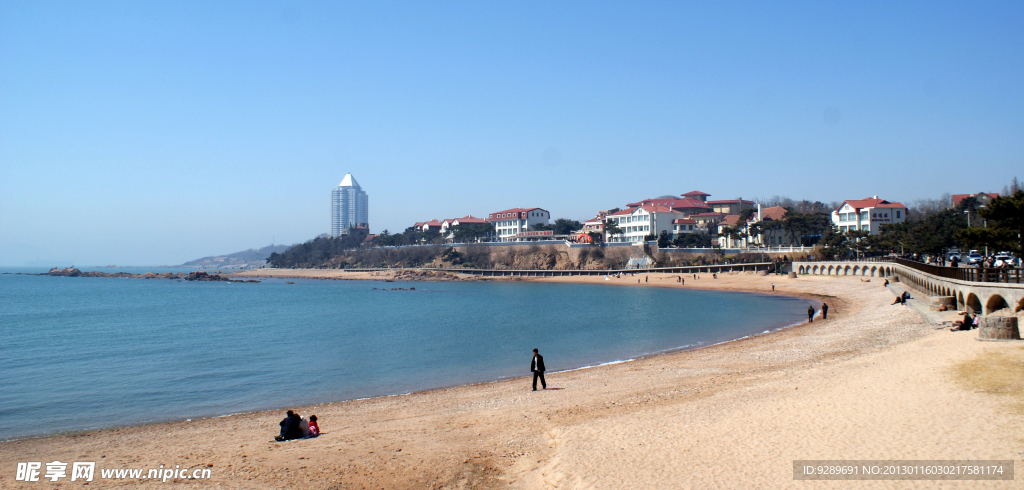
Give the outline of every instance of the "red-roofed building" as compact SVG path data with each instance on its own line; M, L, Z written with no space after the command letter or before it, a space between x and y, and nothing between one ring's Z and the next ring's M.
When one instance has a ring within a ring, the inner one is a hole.
M994 198L999 197L999 193L988 193L980 192L982 193L970 194L953 194L951 197L951 207L959 206L963 200L969 197L974 197L980 206L987 206Z
M446 233L451 227L457 226L460 224L483 224L488 223L486 219L473 217L472 215L468 215L461 218L446 219L442 221L441 230L442 233Z
M666 206L643 205L623 210L607 215L606 219L615 223L622 232L614 235L606 235L606 242L623 242L642 243L648 235L658 236L663 230L672 235L676 234L673 228L673 221L687 217L682 212Z
M874 196L859 200L848 200L843 202L838 209L832 212L832 221L842 232L862 230L874 235L879 234L881 225L901 223L906 220L908 208L900 203L893 203Z
M431 230L440 232L443 224L441 221L434 219L426 222L417 222L414 226L424 233Z
M689 198L702 201L702 202L706 202L710 194L699 191L694 190L689 192L682 195L685 198Z
M550 217L550 213L546 210L539 208L513 208L489 214L486 221L495 225L497 239L504 242L511 241L518 241L517 235L527 231L535 224L548 224Z
M651 206L666 207L678 212L682 213L688 217L692 214L709 212L713 209L702 200L689 197L678 198L672 197L664 197L660 198L648 199L638 202L626 204L627 208L634 208L642 206Z
M586 221L582 224L582 233L599 233L603 235L605 227L605 220L608 215L607 213L602 211L598 213L598 215L591 219Z

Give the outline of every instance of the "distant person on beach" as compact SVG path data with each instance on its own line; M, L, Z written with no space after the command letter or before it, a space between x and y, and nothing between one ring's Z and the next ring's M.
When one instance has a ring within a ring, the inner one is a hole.
M320 435L320 429L318 425L318 419L315 414L310 416L308 424L309 428L309 437L316 437Z
M281 441L295 439L302 437L300 426L301 417L293 412L292 410L287 410L285 418L279 424L281 427L280 435L275 437L275 441Z
M648 281L648 276L645 275L644 282L647 283Z
M539 354L538 349L534 348L533 351L533 356L530 367L531 372L533 372L533 391L537 391L537 381L539 377L543 389L546 389L546 382L544 377L545 367L543 357Z
M829 308L827 304L823 302L822 307L821 305L822 318L823 320L827 319L827 313Z
M912 297L908 291L904 291L902 295L901 294L902 299L902 303L905 307L906 301Z
M775 291L775 287L774 283L771 284L772 289L773 293Z
M815 311L816 310L812 307L814 306L809 306L807 311L808 313L808 323L813 322L813 318Z
M883 286L886 287L888 287L889 283L888 279L885 279L884 282Z
M903 302L903 296L901 295L897 295L893 303L890 305L893 305L898 304Z

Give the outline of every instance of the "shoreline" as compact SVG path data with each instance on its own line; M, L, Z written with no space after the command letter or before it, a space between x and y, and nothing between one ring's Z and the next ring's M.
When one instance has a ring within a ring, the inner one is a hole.
M167 424L208 420L241 415L273 413L286 410L290 407L328 405L429 393L437 391L484 385L530 378L526 375L502 377L474 382L432 387L409 392L378 395L357 398L339 399L328 399L297 405L285 405L221 414L173 417L154 421L121 425L67 430L42 434L22 436L9 439L0 439L0 444L36 439L44 439L54 437L72 437L114 430L159 426ZM710 348L776 334L783 331L808 325L807 320L795 323L773 326L765 330L706 344L700 343L673 347L658 351L636 355L627 359L617 359L555 371L548 371L548 375L574 372L639 361L651 360L660 357ZM592 281L581 280L587 276L568 276L555 278L534 277L524 278L494 279L503 282L534 282L589 283L620 287L628 284L607 283L601 276ZM444 281L394 279L383 277L350 277L344 278L279 275L273 279L296 279L404 282L440 282ZM759 290L735 288L694 287L685 289L775 296ZM780 292L779 296L808 301L823 298L838 302L836 297L807 294L784 294ZM645 287L673 288L673 284L638 284ZM254 277L249 274L224 274L230 277ZM61 277L43 273L38 276ZM737 275L752 275L755 273L733 273ZM357 271L355 274L377 274ZM816 312L815 319L820 319L820 312ZM302 269L313 272L317 269ZM679 274L664 274L673 277ZM239 282L260 282L256 281L234 281ZM82 276L87 277L107 277L103 276Z
M934 330L907 308L880 309L890 296L880 285L844 278L777 279L778 293L834 295L837 309L830 318L718 344L582 369L549 373L549 390L530 394L528 376L407 394L298 407L299 414L318 414L324 436L290 443L271 443L281 413L267 411L0 442L0 462L100 460L105 467L155 467L160 464L212 465L214 481L225 488L337 487L434 488L717 487L792 485L792 459L1019 459L1022 422L1006 409L1003 398L960 387L950 373L956 363L986 352L1016 352L1013 344L975 342L968 335ZM742 288L760 292L773 280L749 275L713 285L710 289ZM928 487L927 482L874 482L884 488ZM979 486L1010 489L1012 482L975 482ZM146 481L102 482L105 486L138 486ZM835 482L819 482L818 487L844 488Z

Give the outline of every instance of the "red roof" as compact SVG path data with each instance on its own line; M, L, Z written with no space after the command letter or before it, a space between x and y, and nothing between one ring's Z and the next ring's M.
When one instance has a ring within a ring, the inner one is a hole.
M761 218L763 221L772 220L779 220L783 219L787 212L784 207L778 206L773 207L765 208L761 209Z
M962 200L968 197L974 197L979 198L984 196L995 199L993 198L999 197L999 193L988 193L980 192L982 193L970 194L956 194L952 195L952 204L955 206L960 204Z
M696 220L690 219L675 219L674 221L673 219L673 224L697 224Z
M461 224L487 223L487 220L480 218L473 217L472 215L468 215L464 217L448 220L445 221L453 221L451 222L457 221Z
M490 220L496 219L519 218L525 218L528 212L536 210L547 211L541 208L512 208L509 209L489 214L487 219ZM501 215L506 215L508 214L514 214L517 216L498 216Z
M740 221L739 222L740 215L727 215L719 224L723 226L738 226Z
M709 196L711 195L700 191L695 190L681 195L686 196Z
M711 208L705 202L698 199L688 198L661 198L659 199L649 199L634 203L627 204L627 206L633 208L643 206L660 206L669 207L675 209L690 209L694 208L711 210Z
M885 200L872 197L859 200L848 200L843 202L839 207L841 209L843 205L848 204L855 209L872 208L902 208L906 209L906 207L900 203L891 203Z
M645 210L649 213L658 212L673 212L674 210L670 207L666 206L652 205L643 205L638 208Z

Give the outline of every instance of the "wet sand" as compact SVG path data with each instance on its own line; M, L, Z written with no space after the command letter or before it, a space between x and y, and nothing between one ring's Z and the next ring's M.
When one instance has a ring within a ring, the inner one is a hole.
M534 281L594 282L625 287L691 287L769 292L774 281L777 293L822 298L832 306L827 319L769 334L690 351L672 353L611 365L547 375L549 390L532 392L525 378L404 395L295 408L301 415L318 414L324 434L317 439L272 443L282 412L262 412L0 443L0 467L6 468L0 486L10 489L49 485L13 482L17 461L97 461L98 468L152 468L161 465L212 469L210 481L179 481L173 484L199 488L846 488L1021 488L1017 482L938 482L928 481L814 482L792 481L793 459L1013 459L1019 461L1024 450L1022 417L1009 396L982 392L958 381L956 366L979 356L998 354L1024 357L1020 344L975 342L976 333L935 330L907 307L889 306L893 295L876 280L864 283L860 278L759 276L752 274L701 275L680 285L669 275L641 274L605 281L603 277L530 278ZM251 271L246 276L381 278L370 273L288 271ZM165 486L169 483L132 480L93 481L88 488ZM61 486L77 486L64 478Z

